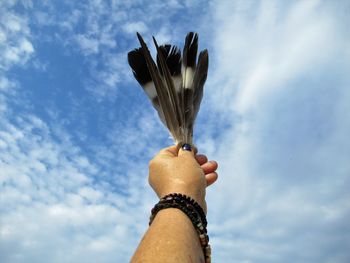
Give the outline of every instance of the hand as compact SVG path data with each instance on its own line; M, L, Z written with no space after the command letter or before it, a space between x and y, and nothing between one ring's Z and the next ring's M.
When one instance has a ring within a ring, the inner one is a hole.
M172 146L162 150L150 161L149 168L149 183L159 197L160 198L170 193L181 193L189 196L196 200L206 212L205 193L205 188L216 181L218 176L216 172L218 165L215 161L208 162L206 155L196 155L194 151L187 151L180 149L176 146Z

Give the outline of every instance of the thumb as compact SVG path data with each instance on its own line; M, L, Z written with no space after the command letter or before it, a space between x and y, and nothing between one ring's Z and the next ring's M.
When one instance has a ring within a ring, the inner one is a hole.
M185 155L194 157L194 148L189 144L186 143L181 146L183 147L180 147L178 154L178 156L183 156L181 155L187 156Z

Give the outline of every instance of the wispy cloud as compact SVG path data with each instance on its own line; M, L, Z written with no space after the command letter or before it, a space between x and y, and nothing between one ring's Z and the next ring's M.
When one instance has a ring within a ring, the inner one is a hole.
M28 60L34 52L34 48L30 40L30 31L28 23L27 18L10 11L11 3L6 4L6 2L0 6L1 17L0 20L0 50L1 48L0 57L0 70L5 70L9 68L14 65L24 65Z
M51 36L40 36L40 38L49 41L61 42L70 50L75 50L79 52L86 58L85 63L90 66L91 75L85 82L88 91L93 91L93 95L99 100L107 98L111 99L110 94L118 89L123 85L122 80L130 78L130 72L126 60L126 55L130 48L130 41L133 41L133 45L137 46L135 35L136 30L144 34L152 27L152 34L156 36L160 43L167 42L174 39L179 40L175 37L180 30L182 35L188 30L183 28L187 21L181 22L178 18L182 11L186 11L185 7L177 1L154 1L151 3L145 1L140 9L140 3L128 2L104 2L92 0L74 5L66 5L63 3L55 3L49 2L37 5L43 8L34 12L34 18L37 26L55 31ZM186 4L196 9L201 3L189 2ZM172 19L178 20L176 23L169 24Z
M217 113L225 116L220 124L234 123L233 128L224 130L218 138L216 155L221 156L221 180L209 196L210 204L213 210L212 219L215 223L213 245L218 250L217 259L221 262L228 258L233 262L307 262L311 261L328 262L345 262L350 258L344 246L350 238L346 221L350 206L348 191L342 186L349 182L349 171L350 146L346 138L350 128L348 115L344 109L349 93L347 87L350 83L347 72L350 64L342 58L349 57L348 49L349 39L342 24L347 14L337 6L313 1L299 2L289 5L269 1L260 4L255 8L247 2L228 3L215 5L216 27L221 29L215 31L216 47L214 51L214 81L210 86L217 92L211 97ZM225 200L232 200L229 212Z
M22 95L24 88L19 81L7 77L15 67L30 65L34 51L32 41L33 37L30 32L27 18L11 10L12 4L0 6L11 20L2 20L2 46L6 48L1 61L0 90L0 179L1 197L0 202L1 224L0 237L1 243L0 250L2 262L46 262L49 257L54 262L58 261L73 262L81 261L88 262L112 262L116 260L127 261L139 238L147 225L148 209L144 204L151 201L154 197L150 190L145 191L146 180L145 173L139 173L146 168L135 164L118 171L115 167L116 147L113 151L104 144L90 147L96 153L103 149L98 159L93 159L76 144L71 135L62 125L62 121L53 113L50 120L45 121L30 110L30 102ZM132 138L132 130L125 130L124 138ZM130 245L120 246L120 240L129 241ZM105 79L110 85L114 85L113 80ZM127 212L130 206L134 207L132 213ZM105 149L110 150L108 159ZM127 162L119 158L116 162ZM133 215L136 210L140 217Z
M130 162L130 157L144 155L151 156L159 146L154 145L148 153L140 152L146 140L140 140L139 129L130 127L127 123L123 133L121 126L115 138L111 135L110 142L116 143L109 147L104 144L93 147L96 158L92 159L83 152L72 140L70 135L58 126L50 127L40 119L30 114L19 116L12 122L2 113L0 124L0 175L1 195L0 210L2 215L0 236L2 260L6 262L46 262L49 255L53 261L77 262L82 260L86 262L112 262L116 260L127 261L147 225L148 209L154 201L154 196L146 186L146 168L143 163ZM146 115L141 117L139 125L144 127L142 123L148 123ZM127 149L132 144L134 149ZM119 240L124 240L122 246Z
M0 7L0 47L0 103L0 253L2 262L46 262L49 257L54 262L127 262L146 228L150 208L155 201L155 196L147 185L147 162L160 148L172 142L134 79L126 62L126 52L138 45L133 31L145 32L146 41L154 34L161 43L168 41L181 44L186 31L200 29L200 48L209 47L210 69L204 100L196 128L197 147L220 162L220 178L216 185L208 189L209 227L215 262L348 262L349 224L350 202L348 190L350 147L348 139L350 132L349 80L350 40L347 31L349 5L343 2L304 1L289 3L280 2L220 1L209 4L203 1L166 1L141 3L88 1L83 3L14 1L3 1Z
M24 261L37 262L46 262L48 253L53 260L72 262L80 261L93 262L98 261L111 262L117 259L126 261L136 243L137 235L145 226L144 222L148 216L143 206L135 206L140 200L141 196L135 195L128 197L113 191L113 187L99 175L101 169L85 156L70 140L67 134L58 134L39 119L33 116L17 117L16 126L1 119L0 143L1 195L1 252L4 262ZM127 210L130 204L134 204L134 208L139 211L140 220ZM135 187L140 190L140 186L128 184L126 194L132 192ZM120 246L120 240L128 240L129 246ZM94 181L98 177L98 184ZM129 226L130 221L135 223Z
M145 33L148 29L144 22L140 21L138 21L136 22L127 23L123 28L124 31L129 34L135 35L135 32Z

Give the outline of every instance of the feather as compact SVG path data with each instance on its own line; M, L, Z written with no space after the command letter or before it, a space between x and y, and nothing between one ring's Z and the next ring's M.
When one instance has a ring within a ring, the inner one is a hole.
M177 127L179 130L182 122L182 113L181 115L182 110L180 104L179 105L179 100L170 71L169 65L171 61L171 56L167 56L165 59L166 51L164 48L160 48L157 43L154 37L153 36L153 40L157 50L157 58L159 62L159 68L161 73L162 71L165 82L166 88L168 95L170 105L174 110L175 114L176 114L173 122L177 124ZM177 67L176 63L174 63L174 66Z
M131 68L132 68L133 74L135 78L139 83L152 103L153 107L157 110L160 120L166 125L165 117L159 103L159 101L153 80L148 69L145 57L144 57L142 49L138 48L128 53L128 62Z
M178 138L179 136L178 132L179 126L175 117L175 109L173 108L169 99L169 90L164 84L164 80L162 79L158 69L155 64L145 43L143 39L139 33L137 33L137 36L141 45L141 46L148 69L154 83L155 88L157 93L159 104L165 120L166 125L174 138Z
M193 118L195 119L199 111L200 105L203 95L203 90L205 82L207 78L208 67L209 61L208 52L209 51L205 50L199 54L198 63L194 77L193 83L194 87L193 86L194 92L193 102L194 108L194 114Z
M193 130L195 119L198 113L203 94L203 88L207 77L208 65L208 54L207 50L202 51L199 56L197 64L198 36L196 33L191 32L186 35L182 58L180 50L176 46L172 46L168 44L159 46L154 36L153 41L157 51L156 64L151 56L147 46L140 34L136 33L141 47L128 53L128 61L134 76L142 87L156 109L161 120L170 132L176 143L187 143L192 144Z
M193 80L196 67L196 60L198 45L198 35L192 32L187 34L183 51L183 58L182 73L183 77L182 98L184 119L183 128L184 132L186 135L185 141L191 141L193 134L194 110L193 100L194 90Z

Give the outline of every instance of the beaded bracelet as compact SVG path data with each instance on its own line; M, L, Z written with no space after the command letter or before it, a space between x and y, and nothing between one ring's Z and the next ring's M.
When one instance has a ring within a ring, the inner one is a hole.
M207 222L205 214L203 210L197 202L190 197L179 193L174 193L163 196L160 200L154 207L151 211L149 226L152 223L156 215L160 210L168 208L175 208L179 209L187 215L191 221L197 232L199 236L200 243L203 251L206 263L211 263L211 249L209 243L209 237L207 234Z

